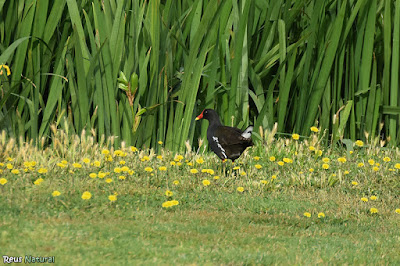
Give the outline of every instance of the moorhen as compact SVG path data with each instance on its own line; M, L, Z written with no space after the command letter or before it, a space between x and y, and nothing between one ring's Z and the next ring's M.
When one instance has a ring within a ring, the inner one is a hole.
M249 126L243 131L235 127L223 126L220 121L219 117L216 111L212 109L204 109L200 115L196 117L196 120L205 119L209 120L209 125L207 131L207 139L211 149L221 160L231 159L233 163L243 152L246 148L253 145L252 141L251 136L253 130L253 126Z

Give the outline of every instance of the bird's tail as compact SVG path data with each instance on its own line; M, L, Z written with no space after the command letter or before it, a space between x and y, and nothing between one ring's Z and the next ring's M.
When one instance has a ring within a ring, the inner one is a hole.
M250 138L254 127L252 126L248 126L250 127L247 127L241 135L242 137L248 139Z

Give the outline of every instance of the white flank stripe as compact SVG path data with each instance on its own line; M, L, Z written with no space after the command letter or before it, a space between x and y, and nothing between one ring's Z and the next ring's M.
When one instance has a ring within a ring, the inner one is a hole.
M217 137L212 136L213 140L217 143L218 149L219 147L221 151L223 156L224 156L225 159L227 159L227 157L225 153L225 151L222 146L221 146Z

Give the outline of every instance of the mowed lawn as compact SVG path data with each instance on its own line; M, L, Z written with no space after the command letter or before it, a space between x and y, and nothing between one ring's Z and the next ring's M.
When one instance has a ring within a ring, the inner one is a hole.
M16 256L54 256L56 263L77 265L96 264L262 264L400 264L400 218L399 179L400 157L397 150L374 148L361 144L349 152L344 149L323 149L316 143L291 140L280 140L258 145L250 149L234 164L220 162L214 154L188 152L179 154L171 153L161 148L158 152L127 147L120 150L106 149L95 145L89 150L86 142L76 149L53 147L37 151L33 147L17 146L6 148L1 156L0 193L0 237L1 255Z

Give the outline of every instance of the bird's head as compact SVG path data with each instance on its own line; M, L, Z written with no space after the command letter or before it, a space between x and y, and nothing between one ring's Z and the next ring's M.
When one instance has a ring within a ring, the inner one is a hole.
M218 114L214 111L216 110L210 109L204 109L201 114L197 116L195 120L199 120L204 118L205 119L209 120L209 118L216 115L218 118Z

